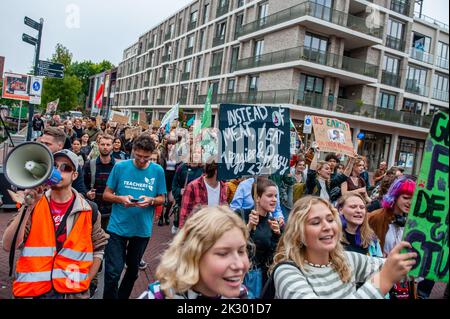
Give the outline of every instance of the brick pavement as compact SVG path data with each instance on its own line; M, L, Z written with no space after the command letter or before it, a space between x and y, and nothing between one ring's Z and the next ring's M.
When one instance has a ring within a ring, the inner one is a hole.
M130 298L136 298L146 289L149 282L154 280L154 274L159 261L160 256L170 242L172 236L170 232L170 226L157 227L156 220L153 229L153 235L144 254L144 259L149 265L146 270L139 272L139 277L136 282ZM8 263L8 258L9 254L4 251L0 247L0 299L11 299L11 283L8 277L9 266ZM14 213L4 211L0 209L0 241L7 223ZM445 284L439 283L435 285L432 293L431 298L436 299L441 299L443 296Z

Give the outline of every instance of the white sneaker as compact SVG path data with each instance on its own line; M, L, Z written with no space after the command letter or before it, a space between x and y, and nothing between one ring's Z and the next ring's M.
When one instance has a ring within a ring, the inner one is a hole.
M174 226L172 226L171 231L172 235L174 235L178 232L178 228Z

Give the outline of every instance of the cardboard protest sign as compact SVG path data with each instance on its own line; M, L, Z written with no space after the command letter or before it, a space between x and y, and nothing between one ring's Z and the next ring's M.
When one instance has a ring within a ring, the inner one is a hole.
M130 128L125 131L125 139L131 139L131 138L139 136L141 132L141 127L133 127L135 128Z
M161 124L161 121L159 120L153 120L152 123L152 127L155 128L155 127L160 128Z
M418 256L417 262L409 274L415 277L422 277L430 280L448 282L449 276L448 260L449 256L448 233L449 185L449 115L441 112L434 115L429 135L426 141L422 164L403 235L405 241L410 242Z
M140 126L145 130L146 130L150 127L149 126L147 122L147 115L144 111L140 111L139 116L139 126Z
M252 105L239 105L221 104L219 114L219 130L221 134L218 148L220 156L218 174L218 179L223 180L227 180L244 176L253 176L268 175L276 173L283 174L288 171L290 158L290 117L289 110L281 107L256 106Z
M96 126L99 127L100 127L100 126L102 122L103 121L102 116L101 117L100 115L96 117Z
M353 146L350 128L349 124L334 118L328 118L324 117L312 116L312 123L316 142L321 152L331 152L348 155L349 156L354 156L355 151Z
M121 124L128 124L129 120L128 116L127 116L122 113L117 112L113 111L111 121L114 122Z

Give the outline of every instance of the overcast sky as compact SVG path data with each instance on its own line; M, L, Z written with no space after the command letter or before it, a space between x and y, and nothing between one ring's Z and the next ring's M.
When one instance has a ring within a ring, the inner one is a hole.
M34 50L32 46L22 41L22 33L26 33L32 36L38 36L36 31L24 25L23 20L25 15L37 21L42 17L44 21L43 36L40 59L45 60L51 57L57 43L61 43L73 53L73 59L77 61L90 60L94 62L99 62L104 59L111 61L115 65L119 64L122 58L123 50L136 41L138 37L192 1L193 0L17 0L6 2L1 0L0 9L0 56L5 56L5 72L25 73L30 70L34 59ZM449 25L449 0L424 0L424 14Z

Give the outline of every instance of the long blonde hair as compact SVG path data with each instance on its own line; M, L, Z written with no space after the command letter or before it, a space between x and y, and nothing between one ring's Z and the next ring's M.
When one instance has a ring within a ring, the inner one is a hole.
M332 213L334 218L338 225L338 231L337 238L341 238L342 234L342 227L338 211L327 201L315 196L305 196L296 202L290 213L288 222L286 226L285 231L281 237L274 256L274 261L269 271L272 272L276 264L289 260L293 261L304 271L305 258L306 254L305 237L305 226L308 214L312 206L321 203L327 206ZM349 266L341 243L338 241L334 250L330 254L330 260L333 268L339 275L343 282L348 282L351 277L351 270Z
M358 230L360 232L361 244L363 248L367 248L372 242L372 241L376 239L376 235L369 225L368 221L368 217L367 206L365 209L365 216L362 224ZM357 194L347 193L338 200L337 207L340 210L342 210L347 200L352 197L356 197L362 200L362 201L366 206L366 201L361 195ZM346 244L350 244L349 243L345 236L343 231L342 233L341 241ZM343 217L343 212L342 215Z
M167 249L161 257L161 261L156 271L156 278L160 281L161 289L167 298L173 298L173 293L182 293L186 291L196 284L200 279L199 263L201 258L216 242L224 233L234 228L241 230L246 241L248 241L249 233L246 226L240 217L229 208L225 206L219 207L207 207L203 208L191 216L181 230L174 238Z

